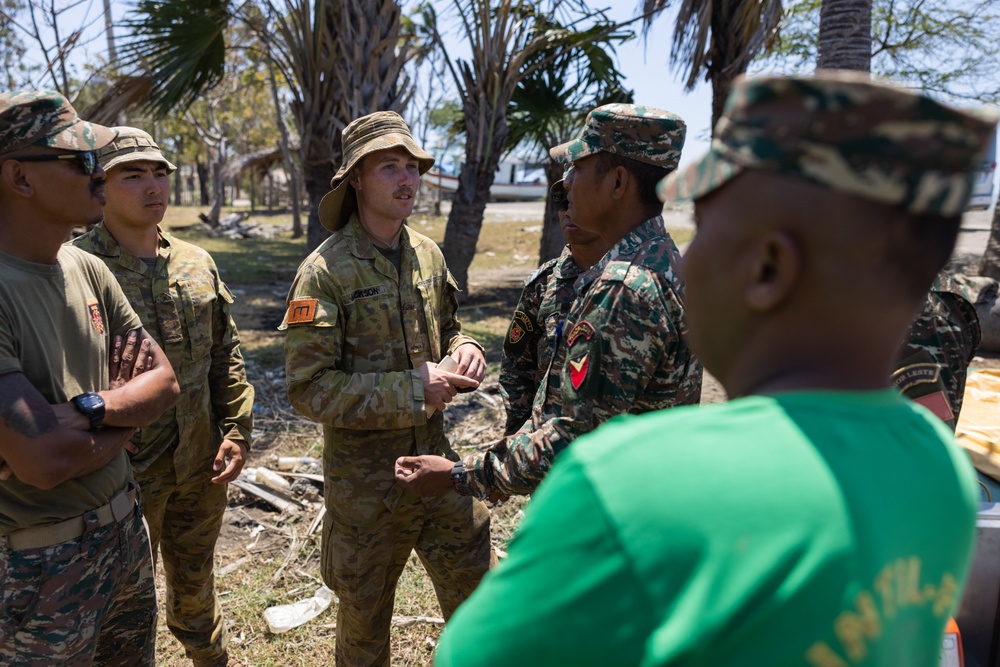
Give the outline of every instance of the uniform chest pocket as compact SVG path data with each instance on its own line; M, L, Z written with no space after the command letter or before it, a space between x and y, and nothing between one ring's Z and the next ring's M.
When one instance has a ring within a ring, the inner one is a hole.
M178 285L185 324L185 336L189 343L192 358L198 359L209 355L212 347L214 318L218 296L214 283L206 280L188 280Z

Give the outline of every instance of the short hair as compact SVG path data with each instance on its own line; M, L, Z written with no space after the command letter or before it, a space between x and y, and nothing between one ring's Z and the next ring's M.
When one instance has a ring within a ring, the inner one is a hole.
M597 158L596 166L598 174L603 176L615 168L620 166L628 170L637 183L640 200L643 206L651 210L662 210L663 205L658 196L656 190L657 184L673 170L669 168L651 164L602 150L596 154Z
M903 284L914 296L926 294L938 273L948 261L954 249L961 224L961 216L944 217L935 215L913 215L898 209L890 222L897 229L892 232L885 259L899 276Z

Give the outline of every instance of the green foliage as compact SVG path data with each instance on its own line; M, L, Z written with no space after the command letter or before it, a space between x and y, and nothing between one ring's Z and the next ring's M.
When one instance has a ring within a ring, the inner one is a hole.
M127 66L135 66L146 71L152 76L153 86L148 106L159 116L164 116L173 110L186 108L197 99L202 92L215 86L223 77L225 70L226 44L224 39L232 14L228 0L138 0L135 14L123 23L133 36L123 62Z
M996 76L1000 63L1000 3L996 0L872 0L872 71L874 75L891 78L931 93L992 103L1000 102L1000 80ZM793 0L786 8L782 19L781 36L774 54L758 65L762 69L809 73L815 67L819 13L822 0Z
M539 29L552 30L556 36L546 48L533 55L526 63L537 68L520 80L508 108L509 131L506 146L509 151L526 142L543 154L550 147L566 141L578 128L587 112L594 107L611 102L632 102L632 92L623 88L623 74L617 69L614 57L616 45L634 38L634 32L615 30L614 24L599 22L584 30L566 31L556 23L542 22Z

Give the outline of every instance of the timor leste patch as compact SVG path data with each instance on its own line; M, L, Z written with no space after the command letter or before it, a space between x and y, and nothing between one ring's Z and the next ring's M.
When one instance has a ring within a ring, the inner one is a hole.
M590 340L595 332L595 328L587 321L583 321L578 323L572 328L567 336L567 345L572 346L576 340L582 337L585 340Z
M516 349L522 347L536 330L535 323L528 314L520 310L515 310L507 334L507 341L510 347Z
M314 298L302 298L300 299L293 299L289 303L286 319L286 323L291 324L310 323L314 321L317 309L318 299Z
M922 362L908 365L896 370L891 377L891 381L899 392L904 393L918 385L927 384L935 384L939 382L940 376L940 366L935 363L926 363Z
M105 328L100 310L99 302L95 299L88 299L87 306L91 323L93 327L99 335L104 336L105 332Z

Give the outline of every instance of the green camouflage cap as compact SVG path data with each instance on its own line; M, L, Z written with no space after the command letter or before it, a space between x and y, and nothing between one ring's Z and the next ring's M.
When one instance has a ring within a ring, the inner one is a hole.
M118 133L114 140L99 150L98 158L103 170L108 171L118 165L128 162L141 161L154 161L164 164L168 173L175 171L176 167L164 157L158 146L150 135L141 129L125 126L112 128Z
M633 104L614 103L598 107L588 113L583 130L577 139L550 149L549 153L552 159L560 163L568 164L587 156L603 151L669 169L676 169L686 136L686 125L680 117L664 110Z
M347 199L349 173L361 158L376 151L399 147L403 148L419 161L419 174L425 174L434 164L435 159L416 144L406 123L398 113L391 111L379 111L359 118L348 124L342 132L343 162L331 181L332 191L321 200L319 211L320 222L329 230L336 231L346 224L354 207L353 198Z
M88 151L100 148L115 138L115 131L103 126L82 121L66 98L56 92L32 90L0 93L0 155L7 154L31 145L37 145L68 149L74 151Z
M747 169L758 169L800 178L837 191L901 209L916 215L958 216L963 211L972 189L973 177L999 117L994 111L954 109L916 92L873 82L864 74L829 71L813 77L745 78L736 82L717 127L709 152L698 162L665 178L657 187L661 200L699 199Z

